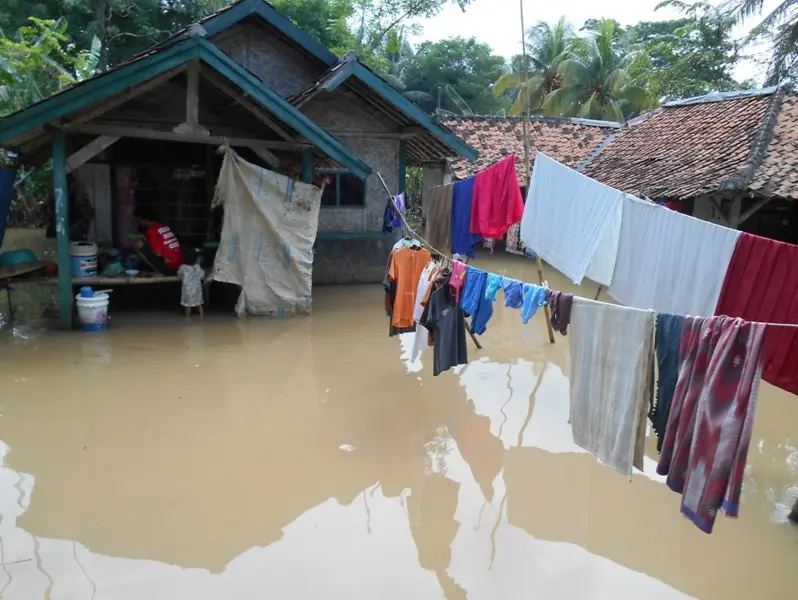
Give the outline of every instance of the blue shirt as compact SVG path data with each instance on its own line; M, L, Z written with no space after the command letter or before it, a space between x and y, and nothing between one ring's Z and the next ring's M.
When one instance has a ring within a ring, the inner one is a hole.
M469 266L466 272L466 277L462 293L461 304L461 308L472 317L471 324L471 330L474 334L481 335L485 333L488 322L493 314L493 302L486 298L486 288L488 275L485 271Z
M481 235L469 233L473 196L474 177L454 183L453 190L451 220L451 249L453 253L465 255L474 258L476 246L481 239Z

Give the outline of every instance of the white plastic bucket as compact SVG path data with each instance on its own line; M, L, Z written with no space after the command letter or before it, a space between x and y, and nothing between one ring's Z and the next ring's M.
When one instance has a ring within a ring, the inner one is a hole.
M97 275L97 257L98 249L96 244L88 242L72 242L70 246L71 268L73 277L93 277Z
M95 331L105 329L107 321L109 298L108 293L99 292L95 292L92 297L85 297L78 294L76 297L76 302L81 328L86 331Z

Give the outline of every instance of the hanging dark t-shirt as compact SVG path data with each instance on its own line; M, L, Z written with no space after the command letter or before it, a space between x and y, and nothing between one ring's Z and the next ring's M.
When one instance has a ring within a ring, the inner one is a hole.
M434 353L433 375L437 376L442 372L461 364L466 364L468 360L467 355L465 319L463 311L455 301L449 286L445 283L438 286L430 296L428 304L419 322L434 333Z

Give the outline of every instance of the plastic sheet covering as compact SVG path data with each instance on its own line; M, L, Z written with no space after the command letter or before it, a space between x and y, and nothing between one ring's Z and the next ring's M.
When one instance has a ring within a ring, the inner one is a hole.
M215 259L213 280L240 285L241 291L236 307L236 314L269 315L279 317L311 312L313 247L317 233L322 190L316 186L298 182L245 161L232 150L225 147L225 154L214 198L214 206L224 205L224 217L220 245Z

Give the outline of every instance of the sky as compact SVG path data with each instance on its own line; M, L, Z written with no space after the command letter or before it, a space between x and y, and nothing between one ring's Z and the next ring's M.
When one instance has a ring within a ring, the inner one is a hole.
M473 37L491 46L495 52L508 58L521 52L520 0L473 0L464 13L455 3L448 3L438 16L419 23L423 28L422 33L414 37L415 43L424 40L435 41L456 36ZM670 8L654 10L661 0L581 0L523 0L524 18L526 28L539 21L554 22L562 15L579 28L588 18L612 17L625 26L648 20L666 20L680 17L680 12ZM734 72L738 80L753 78L761 83L763 69L751 61L743 61ZM740 28L736 35L742 38L753 23ZM765 9L775 4L776 0L766 0Z

